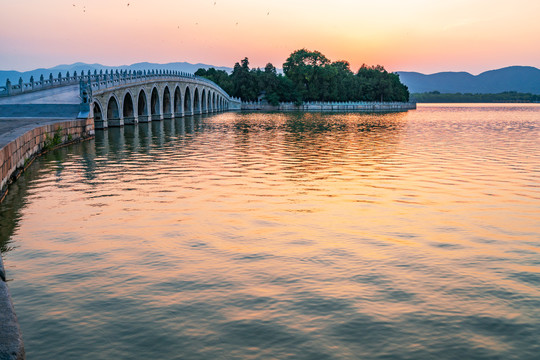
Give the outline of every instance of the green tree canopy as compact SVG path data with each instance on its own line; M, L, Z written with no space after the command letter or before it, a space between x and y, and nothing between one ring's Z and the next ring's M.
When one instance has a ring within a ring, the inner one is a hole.
M249 69L249 58L244 58L240 63L236 63L230 75L223 71L198 69L196 75L206 77L215 82L231 95L240 98L245 101L256 101L260 95L264 95L271 104L277 104L281 101L294 101L300 103L304 101L398 101L405 102L409 100L409 92L406 86L401 83L397 74L389 73L381 65L371 66L363 65L356 74L351 71L349 62L342 60L332 62L320 52L301 49L292 52L283 65L284 76L269 62L263 69Z

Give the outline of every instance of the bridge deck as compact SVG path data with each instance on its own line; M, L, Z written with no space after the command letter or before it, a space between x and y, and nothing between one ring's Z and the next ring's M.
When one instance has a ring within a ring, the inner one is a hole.
M37 127L51 123L68 119L75 119L78 113L80 101L79 94L79 85L70 85L67 86L21 94L4 98L0 98L0 148L1 148L27 131Z
M71 85L67 86L38 91L12 96L0 98L0 105L17 104L80 104L81 101L79 95L79 85Z

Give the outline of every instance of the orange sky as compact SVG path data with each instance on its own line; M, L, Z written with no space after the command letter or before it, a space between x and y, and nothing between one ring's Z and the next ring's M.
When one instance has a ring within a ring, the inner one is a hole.
M212 64L218 66L231 66L245 56L249 57L252 66L264 66L268 61L280 68L290 52L303 47L320 51L333 60L346 59L356 70L362 63L381 64L391 71L406 70L430 73L441 71L466 71L476 74L486 70L513 65L527 65L540 67L540 0L455 0L449 1L419 0L380 0L376 1L346 0L321 1L293 0L252 1L240 0L46 0L0 0L0 45L0 69L27 70L81 61L109 65L121 65L144 61L161 63L177 61Z

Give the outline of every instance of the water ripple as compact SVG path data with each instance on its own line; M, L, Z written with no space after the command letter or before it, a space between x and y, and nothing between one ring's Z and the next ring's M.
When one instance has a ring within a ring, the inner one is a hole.
M232 113L155 122L97 132L95 140L54 151L37 160L12 188L0 210L0 243L29 358L44 359L147 358L189 359L535 359L540 351L537 339L540 328L540 255L539 169L540 107L536 105L420 105L417 111L391 114Z

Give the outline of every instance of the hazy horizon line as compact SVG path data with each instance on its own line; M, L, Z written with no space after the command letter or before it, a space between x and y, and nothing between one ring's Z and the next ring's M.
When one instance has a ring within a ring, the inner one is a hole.
M61 66L72 66L76 64L97 65L107 67L114 67L118 68L131 66L136 64L147 63L159 65L164 65L176 63L183 63L191 65L203 65L218 68L226 68L233 69L234 64L228 66L226 65L219 65L202 62L196 62L182 61L177 61L162 62L144 61L140 61L129 64L113 65L96 62L92 62L76 61L72 63L62 63L50 66L44 66L22 70L16 69L0 69L0 71L10 71L22 73L34 71L42 69L49 69ZM385 68L388 72L414 72L426 75L432 75L440 73L468 73L474 76L476 76L485 72L502 69L510 67L532 67L540 70L540 67L532 65L514 64L495 68L489 68L481 71L453 70L428 71L416 70L407 70L403 69L399 70L391 71ZM263 66L251 66L251 68L264 68L264 64ZM279 70L283 69L280 67L275 67ZM351 70L355 69L351 65ZM375 65L374 63L369 65ZM379 64L383 66L385 64Z

